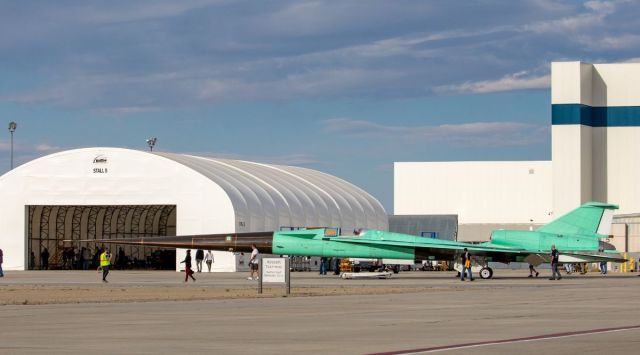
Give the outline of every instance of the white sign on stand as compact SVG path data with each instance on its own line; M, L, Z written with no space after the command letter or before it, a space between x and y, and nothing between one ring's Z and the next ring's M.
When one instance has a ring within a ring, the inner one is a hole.
M290 281L289 258L260 258L260 272L259 293L262 293L263 283L285 283L287 287L287 294L290 294Z

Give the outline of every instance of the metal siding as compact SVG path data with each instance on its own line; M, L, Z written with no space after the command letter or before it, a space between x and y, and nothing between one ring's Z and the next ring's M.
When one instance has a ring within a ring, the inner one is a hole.
M394 215L427 215L450 214L458 215L459 223L528 223L531 218L537 223L549 222L552 203L551 162L545 161L523 162L445 162L423 163L396 163L394 170ZM531 168L534 174L528 173Z
M389 231L392 232L419 236L423 232L438 232L438 239L445 240L456 240L458 220L456 215L426 215L404 216L389 216Z
M309 169L214 158L208 158L166 153L155 153L189 167L207 177L228 192L233 205L241 216L245 216L251 222L246 231L260 231L276 225L297 227L316 226L335 226L343 228L343 233L349 233L355 228L369 228L386 230L388 226L387 214L381 204L366 192L345 181L330 175Z

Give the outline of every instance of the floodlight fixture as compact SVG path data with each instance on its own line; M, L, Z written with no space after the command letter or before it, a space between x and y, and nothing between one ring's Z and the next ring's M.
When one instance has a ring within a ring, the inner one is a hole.
M155 146L157 139L156 137L152 137L146 140L146 141L149 147L151 152L153 151L153 147Z
M12 171L14 163L13 161L14 149L14 145L13 141L14 141L13 137L14 133L17 128L17 123L13 121L11 121L8 128L10 132L11 136L11 153L10 166Z

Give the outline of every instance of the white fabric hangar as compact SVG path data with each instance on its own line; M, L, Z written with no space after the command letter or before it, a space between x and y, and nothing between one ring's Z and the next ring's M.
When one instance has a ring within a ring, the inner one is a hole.
M388 217L382 205L365 191L343 180L321 172L305 168L160 152L150 152L116 148L87 148L60 152L40 158L20 166L0 177L0 247L4 252L4 268L8 270L42 269L41 253L46 247L50 254L48 261L50 268L68 268L63 251L73 248L78 255L81 247L94 248L90 243L68 242L78 240L145 236L267 231L316 226L335 226L348 233L358 228L388 229ZM155 248L123 247L128 262L142 264L153 262ZM216 252L215 271L236 271L242 264L242 259L232 253ZM120 247L116 246L112 248L115 255ZM176 258L181 259L182 253L178 252Z

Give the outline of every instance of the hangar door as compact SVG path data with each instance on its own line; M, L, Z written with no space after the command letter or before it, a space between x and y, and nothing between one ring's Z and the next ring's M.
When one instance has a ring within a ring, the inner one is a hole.
M28 269L32 270L43 269L84 269L97 267L98 249L104 245L88 242L78 242L79 240L128 238L158 236L176 236L176 205L110 205L106 206L90 205L75 206L29 205L26 209L27 217L26 222ZM114 268L148 268L173 270L175 266L175 250L166 250L150 247L111 244L106 246L110 247L113 256Z

